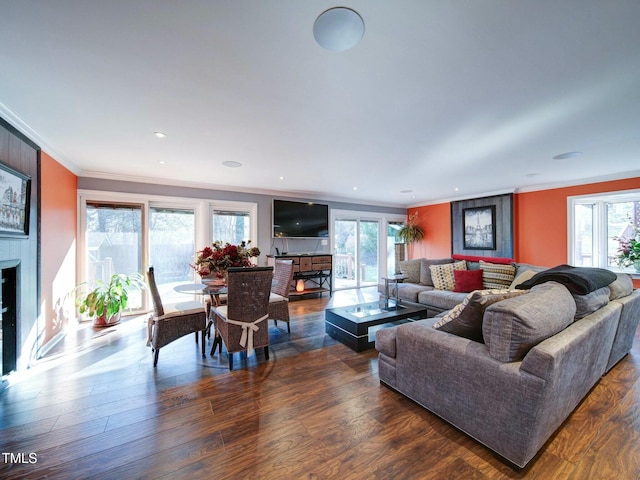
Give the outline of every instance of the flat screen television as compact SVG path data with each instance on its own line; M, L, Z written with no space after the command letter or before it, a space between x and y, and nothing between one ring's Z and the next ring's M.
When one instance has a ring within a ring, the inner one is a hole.
M273 199L273 237L278 238L329 238L329 212L328 205L308 202L301 202Z

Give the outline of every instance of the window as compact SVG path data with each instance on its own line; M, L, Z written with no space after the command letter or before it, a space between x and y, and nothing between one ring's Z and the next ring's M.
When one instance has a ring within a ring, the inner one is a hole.
M149 253L150 265L154 266L155 280L161 297L164 303L179 302L185 300L184 295L177 292L172 288L179 284L190 283L194 281L194 270L189 266L194 263L195 241L195 213L193 209L151 206L149 210Z
M213 232L213 237L214 241L221 241L224 243L238 244L242 242L251 240L250 235L250 212L246 211L227 211L214 209L212 218Z
M142 266L142 204L128 204L87 202L85 212L86 229L85 234L85 254L84 263L85 267L84 278L91 283L97 280L107 284L114 273L129 274L135 272L141 272ZM139 310L142 306L142 298L140 292L136 291L129 296L128 310Z
M216 240L233 243L250 240L257 246L257 203L224 201L79 190L79 218L78 283L100 279L104 281L114 273L144 273L149 265L154 265L156 280L163 302L168 303L187 301L188 297L174 290L175 285L200 281L191 267L196 253ZM150 308L149 291L131 291L127 313L139 313Z
M387 274L391 275L399 271L398 262L404 260L404 251L405 247L398 237L398 233L404 222L397 221L395 222L388 222L387 227Z
M572 265L581 266L606 268L616 271L634 272L632 268L622 268L618 266L617 259L619 244L618 238L628 238L633 230L633 225L640 225L640 191L627 191L605 194L569 198L569 255Z

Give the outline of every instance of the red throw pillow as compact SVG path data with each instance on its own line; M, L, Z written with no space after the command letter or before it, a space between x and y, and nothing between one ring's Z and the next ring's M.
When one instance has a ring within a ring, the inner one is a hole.
M468 293L477 290L483 290L483 269L477 269L475 270L453 270L455 284L454 291Z

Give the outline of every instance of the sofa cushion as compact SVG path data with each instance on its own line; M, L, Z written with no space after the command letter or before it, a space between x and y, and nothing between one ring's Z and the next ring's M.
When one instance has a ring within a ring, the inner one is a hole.
M618 273L615 281L609 285L610 293L609 299L613 300L631 295L634 289L633 285L632 278L629 274Z
M540 272L548 269L550 267L539 266L526 263L515 263L514 265L516 268L516 276L527 270L531 270L535 272Z
M419 302L418 301L418 297L421 292L426 291L433 290L433 287L418 284L410 283L399 283L397 287L399 290L397 293L397 295L400 299L415 303ZM396 297L396 285L390 288L391 297Z
M537 272L534 270L526 270L522 271L516 268L516 275L509 288L511 289L515 289L517 285L518 285L528 280L534 276Z
M474 341L483 343L482 321L485 310L489 305L514 296L520 295L524 291L504 290L477 290L468 294L463 301L448 312L442 315L433 327Z
M483 289L483 274L482 270L453 270L454 278L454 291L467 293Z
M431 274L434 286L435 289L453 291L455 282L453 271L456 270L466 270L466 261L459 261L451 264L433 265L430 266Z
M414 259L412 260L400 261L399 266L400 272L408 277L405 281L411 283L420 283L420 271L421 259Z
M492 357L503 362L510 362L522 359L531 348L543 340L556 334L573 322L576 311L576 304L568 290L562 285L556 282L548 282L532 288L529 294L510 298L493 304L486 309L483 320L483 337Z
M610 293L609 287L603 287L587 294L583 295L572 293L572 295L576 304L576 313L574 317L575 321L581 319L608 304Z
M515 266L510 264L496 264L485 262L481 260L480 263L480 267L483 271L483 289L505 289L509 288L515 276Z
M420 274L420 283L429 286L433 286L433 282L431 274L430 265L436 265L449 264L454 262L453 258L432 259L428 259L425 258L421 259Z
M467 294L466 293L432 289L430 290L423 291L418 294L418 302L433 308L435 310L450 310L463 301Z

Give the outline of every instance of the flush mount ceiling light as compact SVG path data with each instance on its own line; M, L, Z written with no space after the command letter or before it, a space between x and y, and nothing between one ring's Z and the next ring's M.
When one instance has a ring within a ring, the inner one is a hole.
M322 47L328 50L336 52L341 52L352 48L358 44L362 38L364 33L364 24L363 20L358 13L351 9L343 7L336 7L327 10L320 14L316 20L313 27L313 32L316 42Z
M165 138L166 136L166 134L160 131L156 131L152 134L158 138Z
M233 168L237 168L242 166L243 165L239 162L233 161L223 161L222 164L223 165L227 167Z
M564 159L570 159L578 157L584 154L582 153L584 152L577 151L573 151L571 152L567 152L554 156L553 159L559 159L557 160Z

